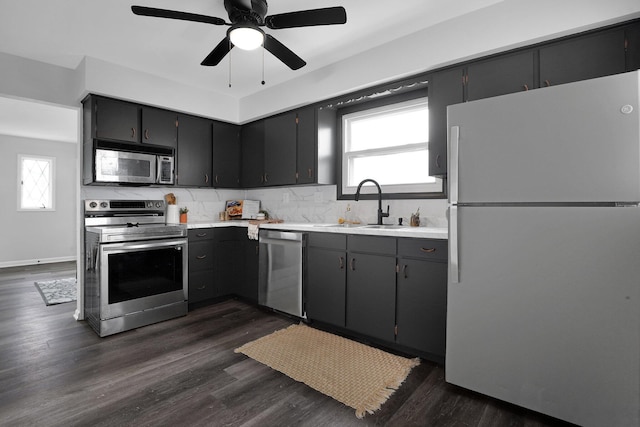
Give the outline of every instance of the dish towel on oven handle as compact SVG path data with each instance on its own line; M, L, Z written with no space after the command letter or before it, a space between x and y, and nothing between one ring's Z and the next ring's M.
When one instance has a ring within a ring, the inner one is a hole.
M248 226L247 235L248 233L248 238L252 240L258 240L259 232L259 224L257 223L252 223L250 222Z

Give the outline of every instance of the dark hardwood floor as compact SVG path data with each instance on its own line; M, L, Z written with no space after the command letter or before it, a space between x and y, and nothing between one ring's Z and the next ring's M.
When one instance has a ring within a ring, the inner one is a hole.
M287 326L295 321L235 300L231 300L192 311L187 316L100 339L85 322L73 320L75 302L46 307L32 282L37 280L74 275L75 263L64 263L55 265L0 269L0 425L9 426L357 426L379 425L400 426L537 426L560 425L556 420L473 393L445 383L443 368L426 361L412 371L404 384L379 411L360 420L355 417L354 410L240 354L233 353L234 349L247 342Z

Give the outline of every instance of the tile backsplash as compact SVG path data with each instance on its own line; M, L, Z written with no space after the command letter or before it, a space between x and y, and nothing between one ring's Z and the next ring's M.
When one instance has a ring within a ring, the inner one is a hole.
M351 218L366 223L375 223L377 219L377 200L347 201L337 200L336 185L323 186L303 186L240 190L205 189L158 187L130 187L86 186L82 187L82 199L163 199L165 194L172 193L177 197L177 206L189 208L189 221L217 221L219 211L224 211L225 200L240 199L260 200L262 208L268 211L271 216L289 222L337 223L339 217L344 217L348 206L351 211ZM399 199L397 200L383 200L383 211L389 204L391 217L383 219L385 223L397 224L400 216L407 225L412 213L419 209L422 226L447 227L446 211L447 203L446 199Z
M247 190L247 198L261 200L262 208L267 210L272 216L291 222L336 223L340 217L345 217L346 209L350 208L352 219L357 219L363 223L376 223L378 204L377 200L337 200L336 185L314 186L271 188ZM398 224L398 218L402 217L405 224L409 223L410 215L420 208L421 226L440 227L447 227L446 212L447 203L446 199L417 199L403 200L383 200L383 212L389 206L390 217L383 219L385 223Z

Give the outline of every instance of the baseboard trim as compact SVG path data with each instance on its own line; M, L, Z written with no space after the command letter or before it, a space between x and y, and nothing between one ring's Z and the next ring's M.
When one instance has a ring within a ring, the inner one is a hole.
M47 264L63 262L73 261L77 260L75 256L70 256L68 257L59 257L42 259L20 260L16 261L12 261L0 262L0 268L25 266L34 265Z

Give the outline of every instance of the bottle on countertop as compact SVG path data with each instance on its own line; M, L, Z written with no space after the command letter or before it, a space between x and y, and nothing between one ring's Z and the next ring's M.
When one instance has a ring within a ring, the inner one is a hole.
M347 204L347 205L344 216L344 222L348 224L352 223L353 219L350 204Z

